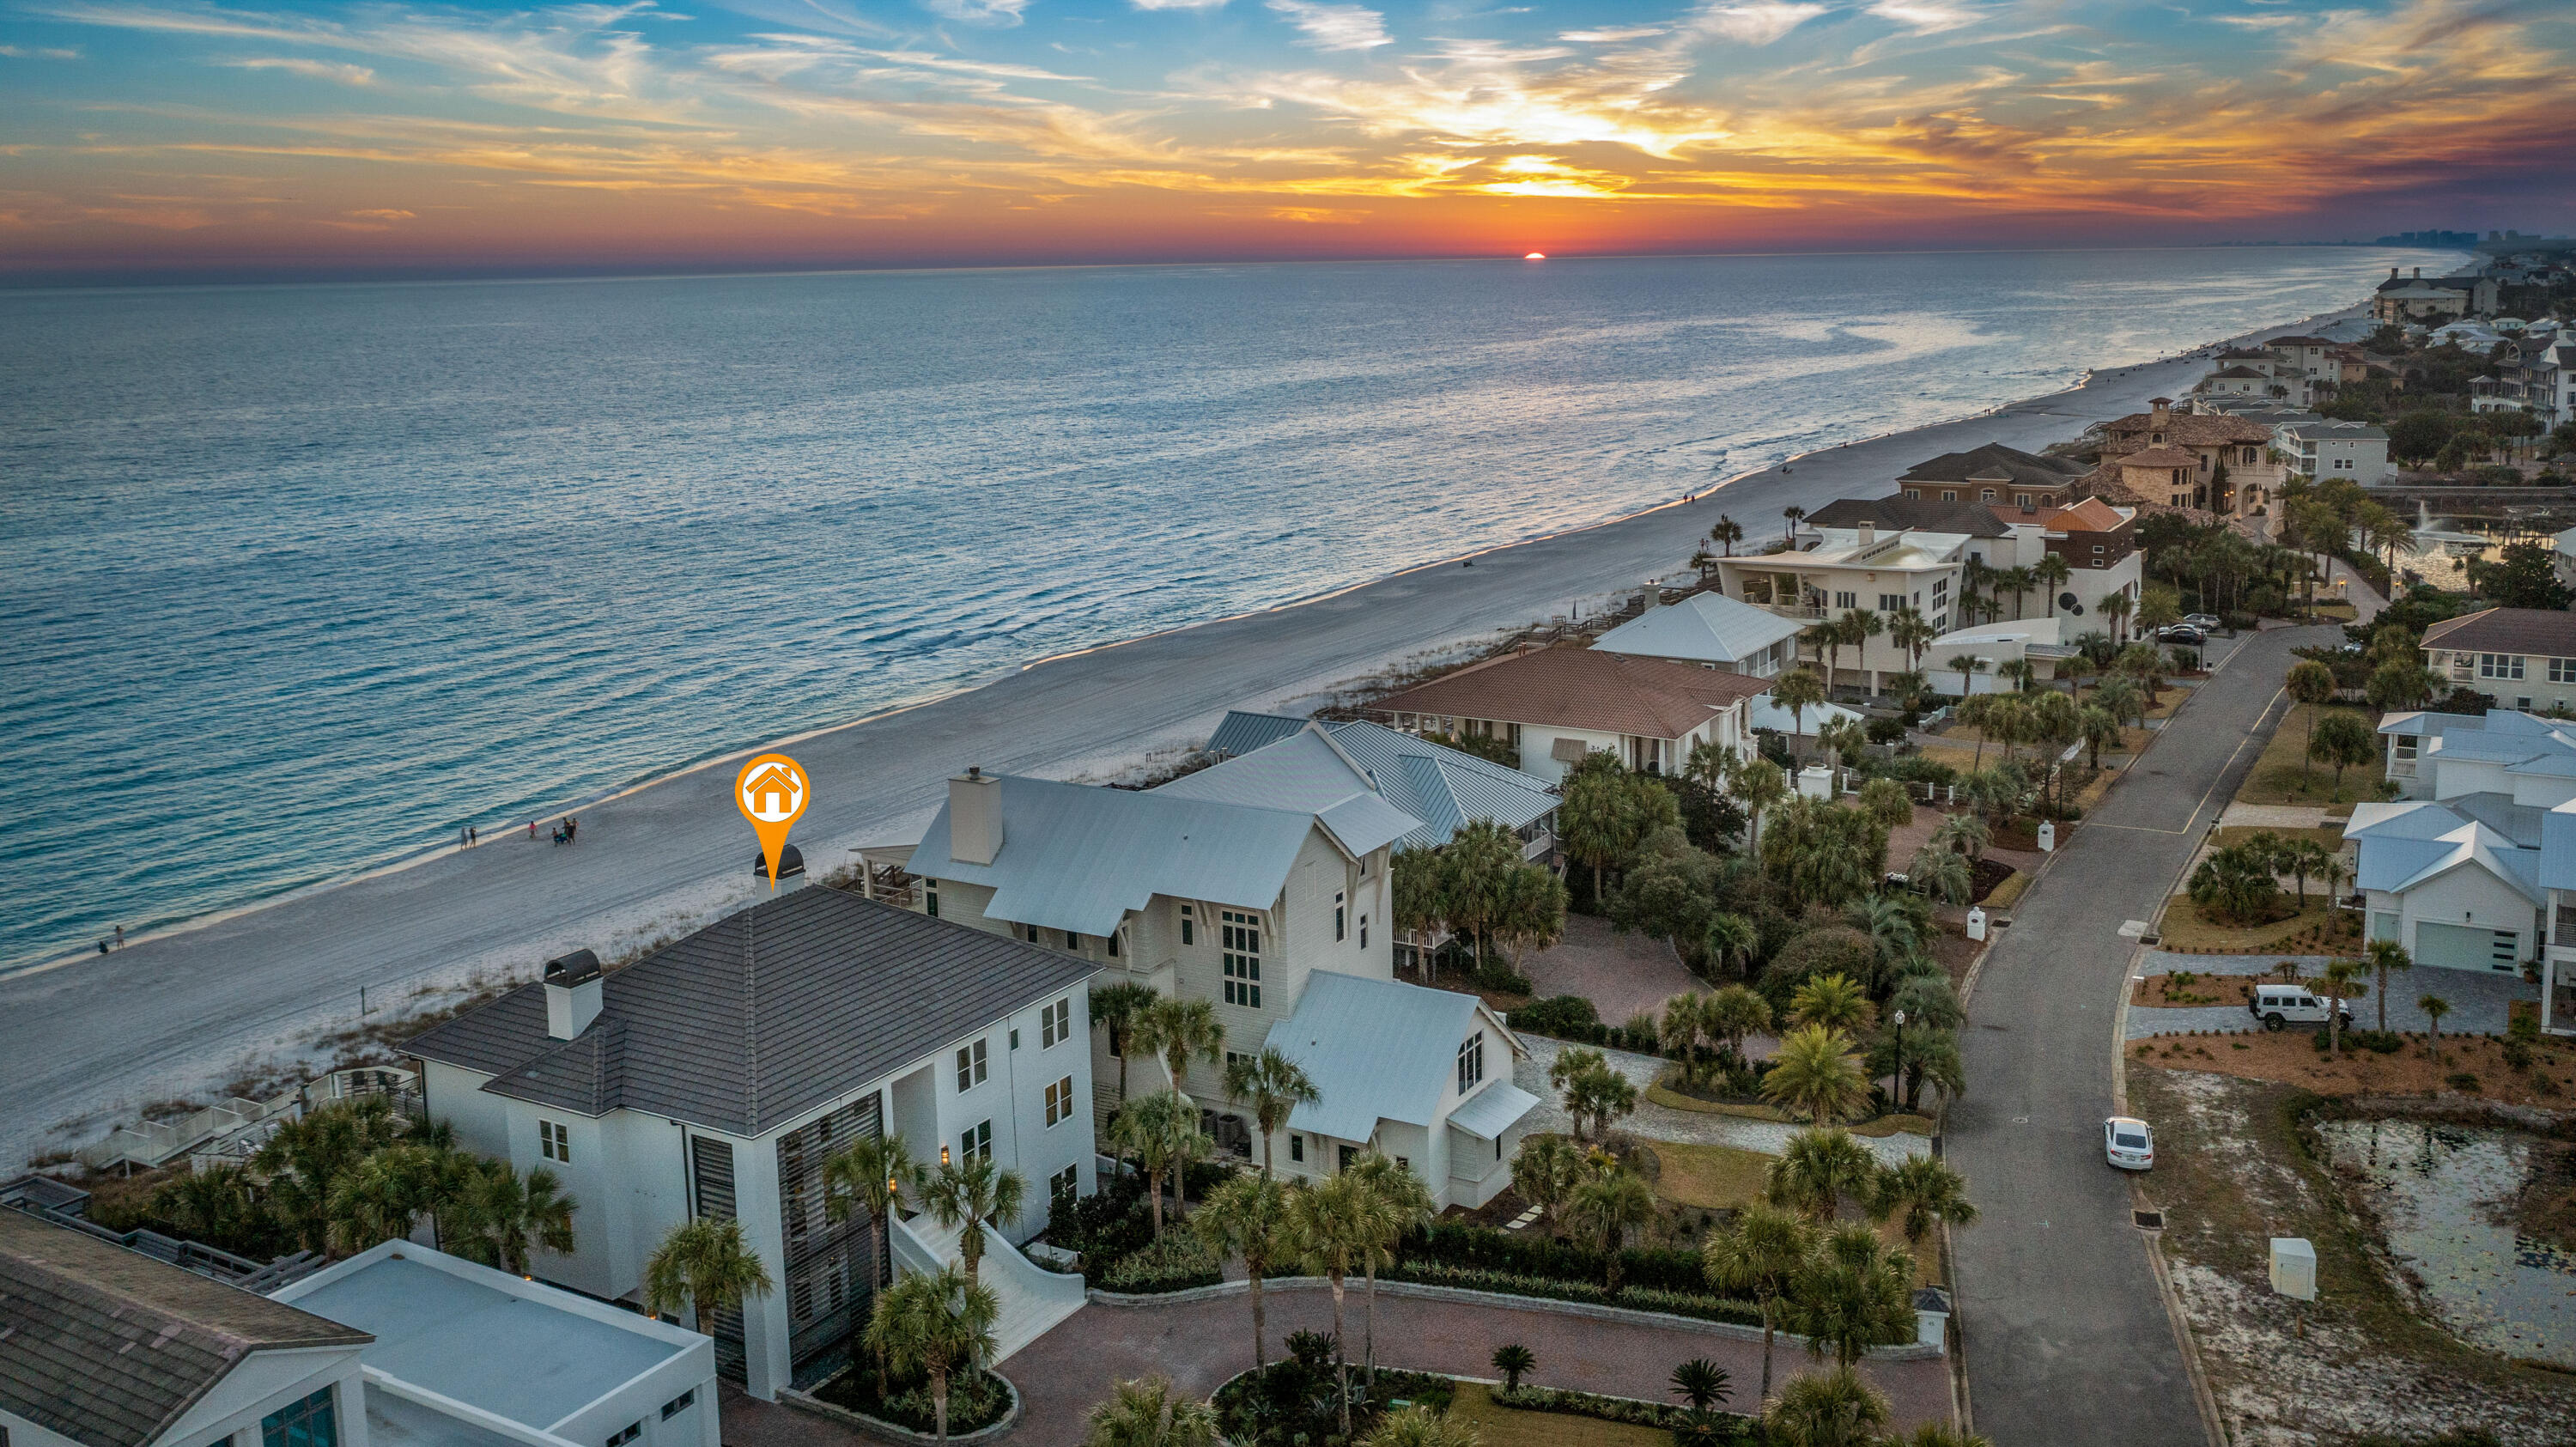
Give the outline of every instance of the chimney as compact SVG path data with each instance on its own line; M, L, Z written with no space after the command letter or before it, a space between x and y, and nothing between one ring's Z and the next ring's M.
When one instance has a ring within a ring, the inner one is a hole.
M1874 523L1870 521L1863 521L1858 525L1857 534L1858 545L1865 548L1874 544L1876 540L1876 534Z
M2420 280L2422 270L2421 266L2417 266L2413 268L2413 277Z
M600 1015L603 1001L603 980L600 962L592 950L583 949L545 963L543 975L547 1006L548 1035L557 1040L576 1039Z
M1004 840L998 777L984 775L979 767L970 767L964 775L952 777L949 783L950 819L950 858L956 862L986 865L992 864Z
M2158 428L2165 428L2169 423L2170 417L2171 399L2163 398L2151 399L2151 411L2150 415L2151 425Z
M2399 279L2400 267L2393 265L2390 268L2390 279L2395 280Z

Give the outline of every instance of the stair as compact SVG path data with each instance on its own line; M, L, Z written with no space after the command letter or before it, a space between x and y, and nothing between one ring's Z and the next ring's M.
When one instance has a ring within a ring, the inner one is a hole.
M980 1282L994 1291L1001 1306L994 1330L997 1346L991 1365L998 1365L1083 1307L1087 1299L1083 1277L1047 1271L1035 1265L988 1224L979 1269ZM893 1252L897 1269L906 1273L940 1269L957 1262L961 1228L944 1228L926 1214L896 1223Z

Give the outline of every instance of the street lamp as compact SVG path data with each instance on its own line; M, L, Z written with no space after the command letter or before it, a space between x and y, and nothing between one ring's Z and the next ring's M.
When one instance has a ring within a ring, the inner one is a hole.
M1899 1008L1891 1016L1894 1028L1896 1049L1891 1060L1892 1069L1888 1094L1891 1106L1896 1103L1897 1087L1903 1070L1902 1043L1902 1032L1906 1019L1906 1012Z

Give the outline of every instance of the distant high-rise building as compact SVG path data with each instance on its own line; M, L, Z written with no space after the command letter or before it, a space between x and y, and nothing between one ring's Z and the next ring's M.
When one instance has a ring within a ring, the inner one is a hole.
M2468 247L2476 244L2479 239L2476 233L2444 230L2409 231L2377 238L2375 244L2397 246L2455 247Z

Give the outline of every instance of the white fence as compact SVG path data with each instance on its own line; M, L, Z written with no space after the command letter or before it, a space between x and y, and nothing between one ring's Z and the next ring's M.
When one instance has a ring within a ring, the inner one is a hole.
M234 1097L172 1121L148 1121L116 1128L106 1139L81 1151L83 1161L96 1170L129 1163L150 1169L187 1155L191 1171L210 1165L245 1161L284 1123L332 1101L382 1095L391 1098L397 1110L409 1113L418 1107L418 1077L412 1070L393 1066L364 1066L335 1071L261 1101Z

